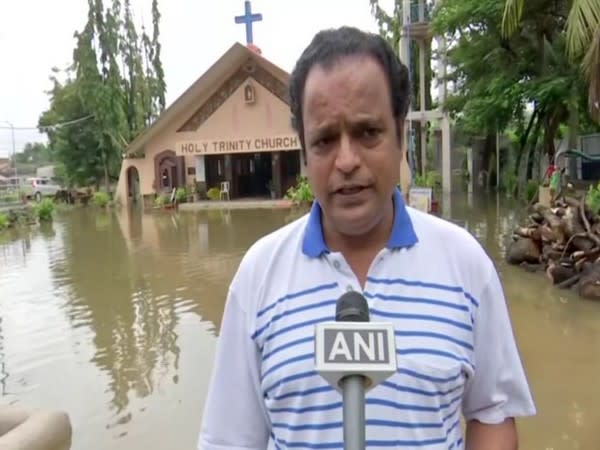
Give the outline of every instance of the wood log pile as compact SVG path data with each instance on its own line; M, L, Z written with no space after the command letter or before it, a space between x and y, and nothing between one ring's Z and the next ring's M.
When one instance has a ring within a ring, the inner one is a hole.
M564 289L573 289L583 298L600 300L600 215L593 213L585 203L585 195L581 199L565 196L555 200L550 207L537 203L533 206L525 224L517 227L513 232L512 240L507 248L506 259L509 264L518 265L530 271L544 270L546 275L556 287Z

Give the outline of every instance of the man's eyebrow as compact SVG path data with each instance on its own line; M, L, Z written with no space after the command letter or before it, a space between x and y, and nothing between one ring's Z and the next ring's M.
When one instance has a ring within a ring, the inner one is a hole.
M316 126L310 130L309 129L309 133L308 133L310 137L318 137L324 135L333 133L337 131L338 127L336 124L330 123L326 123L320 126Z
M377 116L364 116L358 118L354 120L349 121L349 125L353 128L360 127L364 127L365 125L372 126L376 125L381 126L385 123L383 117Z

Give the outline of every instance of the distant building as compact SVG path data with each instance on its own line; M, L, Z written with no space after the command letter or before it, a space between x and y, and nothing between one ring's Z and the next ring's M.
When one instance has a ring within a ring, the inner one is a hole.
M54 178L55 174L55 166L51 165L47 165L49 166L44 166L36 168L36 177L43 178Z
M0 175L7 177L14 175L14 170L11 166L11 162L10 158L4 157L0 157Z

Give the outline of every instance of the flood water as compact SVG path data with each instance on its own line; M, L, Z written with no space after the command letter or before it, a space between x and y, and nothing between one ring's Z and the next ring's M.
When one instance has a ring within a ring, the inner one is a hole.
M253 241L295 217L289 210L240 210L191 213L101 213L88 209L77 209L57 214L53 224L20 234L0 234L0 401L4 404L60 409L69 412L74 428L73 450L179 450L195 448L227 286L245 250ZM538 417L519 422L521 450L597 450L600 446L600 303L579 300L574 294L554 289L544 277L504 265L505 236L514 224L516 207L497 203L495 197L452 200L451 218L458 220L474 234L498 263L519 345L538 409Z

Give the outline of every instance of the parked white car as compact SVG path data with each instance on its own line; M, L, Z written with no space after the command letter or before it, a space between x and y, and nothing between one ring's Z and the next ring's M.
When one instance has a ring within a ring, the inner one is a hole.
M63 189L62 187L51 179L43 177L35 177L33 178L28 178L26 184L22 186L22 189L28 197L33 197L36 201L40 201L43 197L54 196Z

